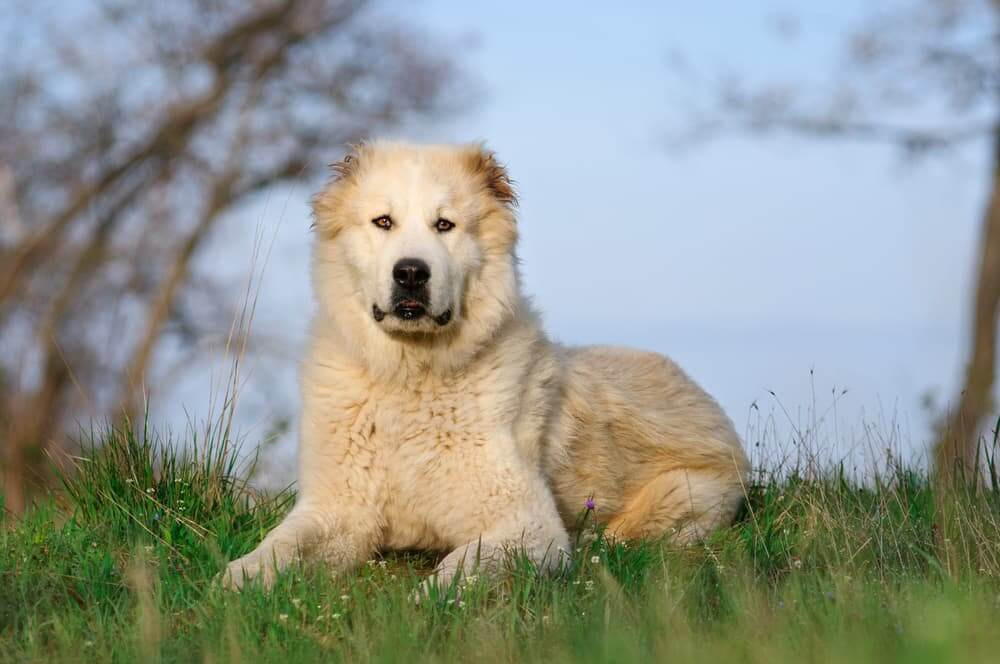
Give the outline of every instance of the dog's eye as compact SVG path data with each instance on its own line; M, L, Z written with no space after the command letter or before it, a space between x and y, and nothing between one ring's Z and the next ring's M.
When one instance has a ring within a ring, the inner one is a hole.
M441 218L436 221L435 227L438 232L447 232L451 230L455 227L454 223L446 219Z
M381 229L386 230L390 230L393 224L392 219L387 215L382 215L371 220L373 224Z

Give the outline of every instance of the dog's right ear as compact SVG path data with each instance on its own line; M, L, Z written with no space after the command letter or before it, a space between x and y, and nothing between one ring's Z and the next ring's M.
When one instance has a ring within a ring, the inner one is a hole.
M329 180L322 190L313 196L311 204L313 215L313 220L311 227L327 238L333 238L342 228L342 213L346 190L351 186L358 171L361 160L361 155L364 149L364 144L352 145L349 152L340 160L329 165L331 173Z
M506 169L497 159L494 153L483 144L479 143L470 145L466 152L466 166L473 175L479 178L487 191L501 204L509 209L516 208L518 204L515 186Z

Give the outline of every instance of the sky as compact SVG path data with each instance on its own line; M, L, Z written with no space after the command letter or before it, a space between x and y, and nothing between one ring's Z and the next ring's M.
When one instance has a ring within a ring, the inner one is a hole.
M691 124L690 108L709 91L671 73L679 56L690 69L705 73L739 71L760 78L789 76L820 84L841 59L844 31L863 14L864 1L785 2L543 3L512 1L497 5L429 0L412 6L407 17L437 36L475 81L476 107L456 118L396 132L392 137L434 141L485 140L507 165L520 190L520 248L525 288L542 312L550 335L566 344L607 343L642 347L668 354L718 399L751 444L770 426L772 440L800 435L810 426L825 430L814 442L838 453L892 438L910 455L920 455L930 436L922 398L931 393L944 403L955 394L960 374L978 222L985 195L985 151L975 148L912 166L887 147L775 137L728 137L680 148L673 139ZM275 352L252 367L238 421L250 446L264 435L273 416L296 416L295 371L312 304L308 281L309 184L270 194L226 227L202 261L226 260L236 279L249 269L252 238L246 231L247 217L257 221L269 247L254 329ZM218 379L225 366L193 372L155 414L170 421L201 417L209 372ZM292 476L293 432L270 455L267 472L280 480ZM779 38L774 25L789 14L797 16L793 38Z

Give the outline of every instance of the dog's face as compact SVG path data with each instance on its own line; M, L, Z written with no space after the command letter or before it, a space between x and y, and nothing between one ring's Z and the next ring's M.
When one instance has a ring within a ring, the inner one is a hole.
M338 177L313 201L316 224L328 260L340 263L339 269L323 271L316 277L351 281L348 289L327 289L323 283L316 284L320 298L352 298L381 329L390 334L438 334L460 325L467 293L489 259L511 254L516 234L513 216L514 195L505 171L479 146L417 146L377 143L359 147L345 161L333 166ZM321 303L334 309L347 303L341 301Z

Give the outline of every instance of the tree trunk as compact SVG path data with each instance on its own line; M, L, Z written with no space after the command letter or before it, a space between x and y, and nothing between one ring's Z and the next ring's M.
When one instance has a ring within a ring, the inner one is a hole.
M23 513L25 506L24 453L20 440L11 438L5 442L3 473L4 510L15 517Z
M991 398L995 375L997 343L998 307L1000 303L1000 128L993 136L994 147L990 194L983 221L980 261L976 280L971 340L963 387L956 406L948 414L934 448L935 471L939 478L950 482L958 471L970 479L980 469L976 467L980 428L983 420L991 408Z
M45 471L46 456L51 449L57 421L53 414L58 412L66 384L70 381L68 368L61 357L47 359L45 372L38 392L17 405L18 413L12 417L6 432L8 438L4 440L2 478L6 512L13 516L20 516L30 503L33 495L40 487L44 486L50 474Z

